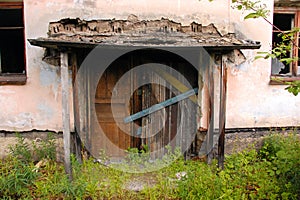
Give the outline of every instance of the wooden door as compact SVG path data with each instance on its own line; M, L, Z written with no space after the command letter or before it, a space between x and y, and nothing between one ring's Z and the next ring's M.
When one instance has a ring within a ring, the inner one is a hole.
M97 142L95 141L92 148L99 150L103 148L108 156L116 157L120 157L124 155L124 151L131 146L131 138L130 134L131 130L130 124L124 124L123 120L125 116L128 111L128 104L126 104L126 101L131 92L131 80L132 79L128 78L124 81L127 83L121 85L118 94L114 94L117 98L112 98L115 86L117 82L123 75L127 71L128 67L128 62L122 60L109 67L102 76L99 81L95 97L95 108L97 116L98 122L101 128L98 134ZM114 107L114 113L112 110Z
M101 149L105 149L107 155L114 157L121 157L125 155L124 151L130 147L141 149L145 144L149 147L151 152L155 152L153 157L160 157L164 152L159 151L168 144L173 147L178 146L185 142L184 138L189 136L184 135L185 130L178 130L177 126L181 121L182 107L175 104L153 114L139 118L133 122L125 124L122 120L130 114L134 114L153 105L164 101L181 93L176 87L155 72L140 74L131 73L119 88L122 92L114 94L117 98L112 99L114 88L119 80L126 73L135 67L147 63L157 63L164 64L169 67L176 70L188 80L193 87L197 87L197 81L198 73L180 58L161 51L158 56L156 52L144 50L138 51L120 58L110 66L107 69L98 82L95 98L95 106L98 122L101 128L101 132L92 136L92 140L93 153ZM185 126L196 127L196 118L195 113L191 113L191 117L189 121ZM146 79L150 83L138 87L141 76ZM178 133L182 135L179 140L173 140ZM170 71L168 73L175 78L181 79ZM139 133L138 127L143 128L141 133ZM114 116L111 108L114 107Z

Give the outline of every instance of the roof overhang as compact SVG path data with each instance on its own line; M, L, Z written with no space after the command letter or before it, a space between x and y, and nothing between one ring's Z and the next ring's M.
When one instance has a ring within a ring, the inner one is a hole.
M228 51L238 49L256 49L260 48L260 42L249 40L242 40L235 37L235 34L230 34L222 35L212 23L206 26L193 22L188 26L184 26L177 22L166 19L142 21L138 20L135 15L130 15L127 20L95 20L87 21L78 19L63 19L57 22L50 22L48 35L50 36L46 38L29 39L30 44L37 46L61 50L66 50L101 47L114 47L118 48L135 47L146 47L150 48L165 47L202 47L210 51Z
M119 44L102 42L103 43L87 42L82 42L78 41L76 42L72 41L58 40L54 40L46 38L39 38L35 39L28 39L31 45L47 48L50 48L64 51L68 50L89 48L90 49L97 47L113 47L117 48L136 47L146 47L150 48L169 47L182 47L197 48L201 47L211 51L229 51L237 49L259 49L261 45L256 42L247 43L238 45L234 45L226 44L227 45L209 44L204 45L198 44L186 45L182 43L178 42L174 43L168 43L152 44L146 41L140 43L133 41L126 43Z

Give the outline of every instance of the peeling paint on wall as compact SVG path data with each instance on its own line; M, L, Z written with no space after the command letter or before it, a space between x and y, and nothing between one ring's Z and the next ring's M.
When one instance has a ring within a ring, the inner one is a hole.
M52 67L48 65L42 64L40 71L40 82L42 86L46 86L53 85L55 86L55 89L57 89L58 85L60 82L60 80L58 74L59 68L55 67Z
M77 3L82 4L84 0L74 0L74 3L76 3L79 4Z
M73 0L74 4L77 5L83 6L86 7L92 7L90 8L96 7L96 1L94 0Z
M53 114L53 109L44 102L43 103L39 103L37 107L37 108L40 112L42 114L40 114L42 119L44 119L43 121L47 122L47 120L49 120L53 117L54 113Z
M39 78L41 86L46 87L50 87L52 95L50 96L53 96L56 101L59 90L60 82L59 72L59 68L55 66L49 65L48 66L45 62L41 62L41 66L40 71Z
M11 127L17 130L18 129L30 127L32 127L33 119L32 114L27 112L23 113L21 113L17 115L11 119L5 120L8 120L3 122L7 122L3 125L6 126Z

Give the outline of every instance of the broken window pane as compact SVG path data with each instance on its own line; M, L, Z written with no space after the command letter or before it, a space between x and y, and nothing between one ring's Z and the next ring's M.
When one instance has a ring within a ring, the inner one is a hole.
M275 27L273 27L273 31L272 48L274 48L283 41L280 35L281 31L285 31L290 30L294 27L295 14L291 14L275 13L273 17L273 23ZM292 63L287 64L287 63L278 61L282 58L287 57L291 57L291 52L289 52L285 55L274 59L272 59L272 66L271 73L272 75L281 74L292 75Z

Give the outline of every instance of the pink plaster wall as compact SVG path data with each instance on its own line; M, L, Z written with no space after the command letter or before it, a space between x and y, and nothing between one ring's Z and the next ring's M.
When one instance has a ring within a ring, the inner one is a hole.
M26 38L46 37L49 21L56 21L63 18L101 19L106 18L126 19L129 14L135 14L141 19L154 19L165 17L188 24L193 21L206 25L212 22L223 32L239 31L239 35L256 40L262 41L261 51L269 49L271 41L271 28L267 23L260 19L244 21L240 12L234 11L230 8L229 1L217 0L211 3L205 0L122 0L24 0L25 8L25 18ZM256 51L245 51L248 60L243 64L238 66L229 66L228 71L227 125L228 128L283 126L294 126L300 124L300 114L297 110L300 105L300 97L295 97L283 90L283 86L269 86L270 61L261 60L253 61ZM61 87L58 68L47 64L42 61L43 49L32 46L27 41L27 66L28 80L25 86L0 86L0 102L2 106L0 110L0 130L15 131L22 131L34 129L60 131L62 127L61 116ZM272 0L263 1L272 9Z

